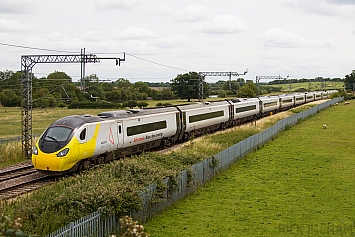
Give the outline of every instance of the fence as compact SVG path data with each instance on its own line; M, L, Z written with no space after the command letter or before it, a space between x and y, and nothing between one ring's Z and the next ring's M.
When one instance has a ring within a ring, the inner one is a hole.
M14 137L0 138L0 144L5 144L11 142L20 142L22 137L20 136L16 136ZM34 134L33 137L35 139L39 137L41 135L39 134Z
M132 210L130 214L132 218L144 224L152 217L160 213L168 207L194 191L200 186L203 185L219 173L226 169L249 153L266 143L286 128L294 125L298 122L317 113L321 110L325 109L334 104L343 101L342 96L325 102L302 112L281 120L269 128L242 141L224 150L217 154L194 165L189 169L182 171L174 181L168 178L164 179L161 184L154 183L147 187L140 194L142 202L141 210L138 211ZM119 229L118 221L115 215L101 221L101 213L98 211L75 222L70 223L69 225L47 236L47 237L82 236L107 236L113 233L117 233ZM162 186L167 188L160 188Z

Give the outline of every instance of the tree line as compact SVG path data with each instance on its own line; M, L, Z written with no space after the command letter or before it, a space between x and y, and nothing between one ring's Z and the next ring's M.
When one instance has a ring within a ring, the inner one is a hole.
M104 106L109 107L144 107L149 104L143 101L152 100L161 100L184 99L190 100L199 98L199 88L201 81L200 75L196 72L191 72L183 74L179 74L173 79L168 82L153 83L140 81L133 83L126 79L120 78L111 82L101 81L96 74L92 74L84 78L83 81L73 81L71 77L64 72L55 71L46 77L37 78L32 74L32 107L53 107L80 106L81 103L87 106L100 102L103 107L104 103L112 103ZM267 94L281 91L279 84L290 83L290 80L280 80L272 81L267 84L259 84L258 89L252 80L246 80L240 77L236 80L227 81L221 80L214 83L203 83L203 97L206 98L211 95L216 95L220 98L233 97L254 97L258 95ZM0 104L7 107L21 106L22 97L21 86L22 72L18 71L5 70L7 71L0 71ZM345 76L345 82L347 86L353 88L355 83L355 71L350 74ZM343 79L338 78L334 79L318 77L314 79L292 79L292 83L307 81L334 80L338 81Z

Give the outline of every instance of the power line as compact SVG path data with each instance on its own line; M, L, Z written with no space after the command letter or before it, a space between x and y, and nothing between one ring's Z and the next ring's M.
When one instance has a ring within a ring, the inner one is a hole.
M3 43L0 42L0 45L4 46L20 48L27 49L35 50L46 51L54 52L71 53L78 53L76 52L69 51L57 50L41 48L32 47L26 46L18 45Z
M127 53L126 54L128 55L141 60L154 64L165 67L173 69L175 69L183 71L191 71L189 70L183 69L175 67L170 66L163 64L151 61L152 60L148 60L134 55Z

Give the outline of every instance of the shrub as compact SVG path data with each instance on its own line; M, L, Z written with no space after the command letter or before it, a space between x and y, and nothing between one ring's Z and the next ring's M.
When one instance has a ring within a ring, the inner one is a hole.
M0 216L0 236L7 236L26 237L32 237L32 235L28 235L23 232L20 228L21 226L21 222L20 224L21 219L19 218L18 218L14 220L6 216Z

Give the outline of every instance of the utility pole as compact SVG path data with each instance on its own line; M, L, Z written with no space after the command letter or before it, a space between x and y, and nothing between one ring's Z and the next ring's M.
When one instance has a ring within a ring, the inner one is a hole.
M198 74L200 75L199 92L199 101L203 101L203 89L205 81L205 77L208 76L228 76L229 78L229 87L231 91L231 80L232 76L237 76L237 77L241 75L247 75L245 74L249 71L247 70L246 69L243 73L233 72L199 72Z
M85 63L96 63L100 62L100 59L112 59L116 60L116 65L120 65L120 61L125 61L125 52L123 59L119 58L100 58L95 55L91 54L87 55L84 48L84 52L82 49L80 54L62 55L21 55L21 86L22 100L21 104L22 120L22 151L25 158L30 159L32 151L32 105L33 101L32 96L32 77L33 75L32 70L35 65L39 63L81 63L81 72L82 80L85 73Z

